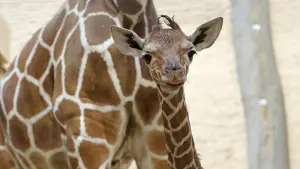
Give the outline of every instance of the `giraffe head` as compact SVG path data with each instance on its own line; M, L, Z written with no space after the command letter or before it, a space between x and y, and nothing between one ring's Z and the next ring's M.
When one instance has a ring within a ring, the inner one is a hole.
M187 78L189 67L196 52L210 47L216 40L222 28L223 20L221 17L212 20L197 27L193 34L189 35L185 35L177 23L172 19L165 15L161 15L165 19L165 23L171 28L163 28L158 24L152 27L152 32L144 39L140 38L135 32L120 27L112 26L111 30L113 39L120 51L126 55L130 55L142 58L148 67L154 81L161 87L173 88L177 88L183 85Z

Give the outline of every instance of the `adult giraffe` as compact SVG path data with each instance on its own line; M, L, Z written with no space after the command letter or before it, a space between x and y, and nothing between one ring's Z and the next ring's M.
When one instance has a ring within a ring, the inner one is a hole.
M133 30L143 37L147 35L153 24L157 22L157 15L152 0L68 0L45 26L36 31L25 45L9 67L1 84L1 113L0 157L4 157L0 164L2 169L13 167L27 169L37 168L58 169L79 168L83 169L110 168L112 161L117 161L121 158L122 168L128 166L132 158L136 160L137 166L144 169L167 168L167 154L165 146L163 128L160 117L159 104L156 87L143 61L133 57L124 57L113 43L110 31L110 26L115 25Z
M151 76L156 83L159 91L160 107L162 111L163 122L165 133L165 139L168 152L169 169L202 169L195 146L190 124L183 86L187 78L188 71L194 55L198 51L208 48L216 41L222 28L223 22L223 18L220 17L212 20L198 27L192 35L188 36L185 35L177 23L166 15L161 15L166 20L166 24L172 28L170 29L164 29L158 26L154 26L150 35L144 39L140 38L137 34L130 30L114 26L111 28L113 39L118 47L124 54L138 57L143 59L150 71Z

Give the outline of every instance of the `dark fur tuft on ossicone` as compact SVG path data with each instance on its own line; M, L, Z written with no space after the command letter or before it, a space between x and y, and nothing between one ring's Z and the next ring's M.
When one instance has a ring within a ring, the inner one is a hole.
M172 29L179 30L180 30L180 28L178 24L174 21L174 17L173 15L172 20L169 16L165 15L160 15L158 18L158 24L160 24L159 21L160 18L163 18L166 25L172 28Z

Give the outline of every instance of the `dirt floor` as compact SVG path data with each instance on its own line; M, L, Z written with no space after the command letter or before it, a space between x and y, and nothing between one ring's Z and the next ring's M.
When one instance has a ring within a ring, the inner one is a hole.
M220 16L224 17L224 26L219 38L212 47L202 52L195 58L191 68L186 87L187 102L190 113L193 133L196 141L196 146L201 157L204 168L211 169L229 168L242 169L247 169L246 138L243 109L237 79L234 50L232 41L231 24L231 5L229 0L155 0L155 4L159 14L175 15L175 19L187 34L192 33L197 26L210 19ZM296 45L300 37L300 21L298 17L300 14L300 1L293 1L271 0L271 7L272 27L275 51L276 51L277 63L283 86L287 115L289 134L289 148L291 169L300 169L300 103L300 48ZM13 35L12 54L15 55L24 43L34 31L48 20L61 4L61 0L47 0L43 1L23 0L0 0L0 12L6 19L11 27Z

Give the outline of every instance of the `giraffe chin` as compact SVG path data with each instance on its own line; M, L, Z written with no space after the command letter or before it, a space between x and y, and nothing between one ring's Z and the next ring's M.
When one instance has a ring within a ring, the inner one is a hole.
M181 86L185 83L186 79L186 76L182 77L172 77L162 76L160 80L160 82L164 84L164 85L176 87L177 86Z
M161 83L164 87L171 88L177 88L183 86L185 82L185 80L180 80L182 81L177 80L174 80L170 81L161 81Z

